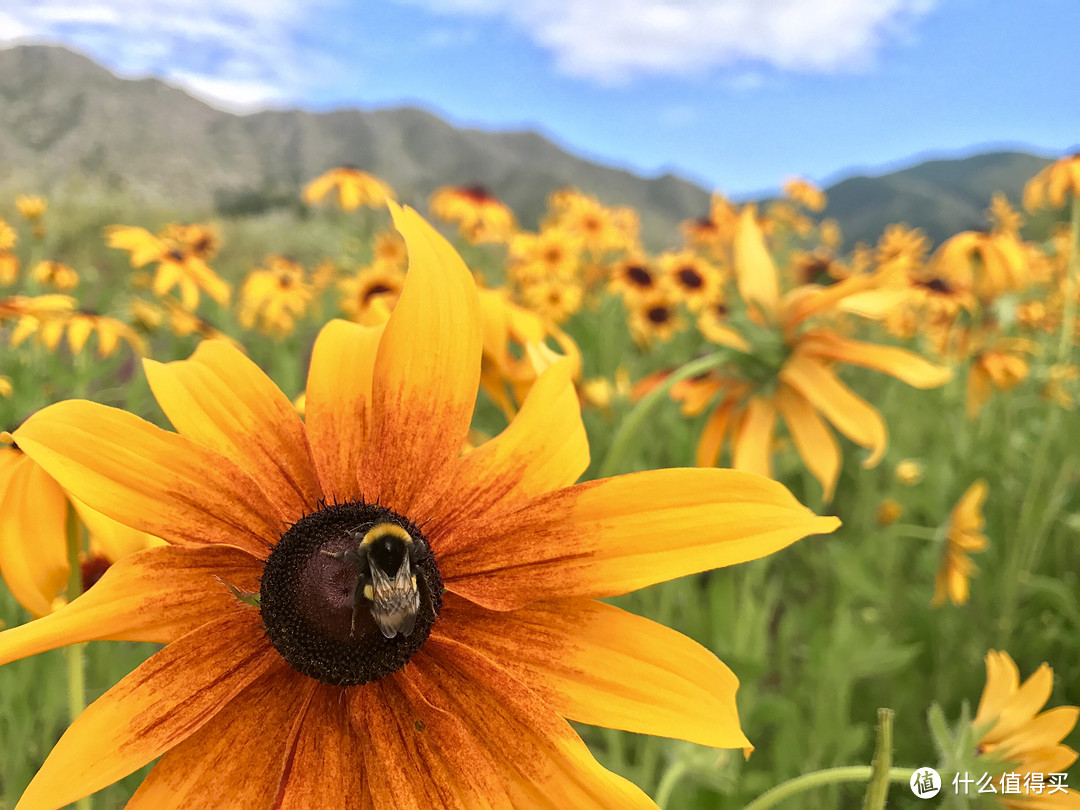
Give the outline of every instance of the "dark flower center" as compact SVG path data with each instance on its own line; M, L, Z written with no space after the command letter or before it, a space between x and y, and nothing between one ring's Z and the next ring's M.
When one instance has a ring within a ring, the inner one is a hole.
M701 289L704 285L704 280L698 271L694 267L687 266L678 270L677 275L680 283L684 288L694 290Z
M261 580L260 605L262 619L271 644L295 670L325 683L342 686L357 685L380 679L402 668L425 643L442 605L442 582L432 551L417 526L383 506L360 503L330 505L299 520L282 537L267 559Z
M370 300L379 295L394 292L394 288L384 283L376 282L369 287L363 292L361 297L364 304L367 304Z
M651 287L653 283L653 279L651 274L646 268L639 265L632 265L626 268L625 274L628 280L637 286L642 287Z
M668 308L663 306L654 306L647 309L646 313L648 320L655 324L665 324L670 318L670 312Z
M927 281L920 282L920 285L934 292L944 294L951 294L952 290L951 286L945 281L939 278L933 278Z
M88 590L101 579L111 564L109 559L100 555L94 555L80 560L80 569L83 593Z

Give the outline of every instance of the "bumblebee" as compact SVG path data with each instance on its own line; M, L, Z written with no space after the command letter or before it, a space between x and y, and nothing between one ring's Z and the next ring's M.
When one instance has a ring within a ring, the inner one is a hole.
M420 605L420 598L414 566L419 549L417 543L405 529L393 523L379 523L362 534L360 529L351 531L352 538L358 541L358 547L339 552L322 551L327 555L352 564L359 573L352 595L353 612L350 635L354 634L357 617L365 600L372 618L385 638L390 639L400 634L407 637L413 630Z

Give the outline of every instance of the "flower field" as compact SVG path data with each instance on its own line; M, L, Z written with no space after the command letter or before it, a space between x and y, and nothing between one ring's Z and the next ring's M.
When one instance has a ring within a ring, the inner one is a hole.
M385 182L351 166L311 179L295 209L221 220L196 211L147 211L120 196L0 199L0 673L0 807L439 807L884 808L924 806L909 782L917 768L938 770L942 807L1080 807L1077 718L1080 690L1080 157L1069 157L1030 179L1022 199L988 198L986 227L937 243L897 222L874 244L847 244L812 183L789 180L780 199L741 205L717 193L700 219L685 221L664 246L642 244L638 214L570 188L555 192L534 229L484 187L445 187L410 209Z

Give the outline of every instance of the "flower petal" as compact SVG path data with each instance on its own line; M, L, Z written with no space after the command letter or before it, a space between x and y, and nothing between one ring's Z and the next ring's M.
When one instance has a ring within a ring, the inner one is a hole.
M579 401L572 380L573 367L570 360L564 359L547 369L532 386L520 410L508 427L495 438L484 443L462 458L453 472L448 489L454 497L445 499L427 531L432 539L438 541L441 526L453 526L458 517L484 514L496 507L503 510L522 505L533 497L574 483L587 468L589 461L589 445L581 417Z
M61 807L100 789L129 774L192 735L219 712L224 705L281 659L266 640L257 610L230 613L202 627L161 650L88 707L65 732L20 799L21 807Z
M755 396L750 399L746 407L746 411L734 440L732 468L772 478L772 466L771 462L773 438L776 416L775 404L770 398Z
M59 485L27 455L13 448L1 448L4 481L0 481L0 575L18 602L36 617L47 615L52 608L52 602L67 583L69 572L66 548L67 499Z
M292 740L286 756L284 770L278 785L275 810L306 810L310 808L326 808L347 807L359 810L374 810L366 777L370 772L372 781L385 779L385 770L369 771L364 766L364 750L369 744L364 735L357 732L350 720L349 691L295 676L294 683L299 679L303 688L294 687L310 696L294 715L293 730L286 722L280 732ZM403 805L390 803L378 806L399 808Z
M357 472L371 425L372 378L377 350L384 326L365 326L341 320L332 320L322 328L314 344L306 390L306 426L312 452L327 501L345 502L358 498Z
M189 360L166 363L143 360L149 384L160 406L178 433L233 460L260 485L280 514L297 516L314 511L322 495L301 419L290 401L264 372L240 351L224 341L208 340L202 342Z
M937 365L914 353L903 348L873 344L843 338L829 331L821 330L803 338L799 346L810 356L835 360L876 370L894 377L912 386L923 389L937 387L949 381L952 376L952 369Z
M126 805L124 810L214 810L225 807L235 810L261 810L273 806L286 753L292 741L289 733L317 682L298 676L286 663L282 662L249 685L195 733L165 753ZM332 807L336 804L313 804L309 807Z
M1009 698L1008 702L1003 708L994 727L983 737L982 742L991 744L1000 742L1018 729L1032 720L1049 699L1053 684L1053 672L1044 662Z
M367 502L377 501L402 514L423 512L412 508L422 492L429 503L441 494L436 484L445 468L459 456L468 431L479 386L482 347L478 297L471 273L447 241L412 209L390 205L395 224L406 240L411 265L401 294L379 344L373 376L373 424L358 472L360 490Z
M780 379L806 398L810 404L823 413L835 427L851 440L860 445L871 449L871 455L861 463L864 468L871 468L881 461L888 444L888 433L886 424L878 411L843 384L833 372L818 361L796 352L781 369Z
M842 463L841 451L835 436L817 412L803 396L787 385L781 384L778 389L776 401L799 455L808 469L823 486L823 500L826 504L832 500Z
M285 519L298 517L280 514L254 480L228 459L181 436L160 429L132 414L91 402L72 400L51 405L30 417L13 435L20 446L70 494L117 521L181 545L231 544L263 559L285 528Z
M735 407L735 400L729 398L715 408L707 419L697 444L695 455L695 464L700 467L712 467L716 465L722 448L724 438Z
M495 661L536 692L560 715L577 722L679 739L720 748L752 748L740 727L735 699L738 681L734 674L708 650L687 637L660 624L594 600L565 599L540 602L509 612L489 611L449 593L434 633L460 642Z
M229 585L242 592L258 592L261 567L249 554L228 547L186 548L163 546L130 555L110 566L101 579L81 596L49 615L0 633L0 665L62 646L92 640L128 640L167 643L230 611L247 609L230 591Z
M759 306L770 319L775 315L779 302L779 281L776 266L765 244L764 237L758 224L755 205L746 205L738 217L733 244L735 273L740 295L748 304Z
M835 517L818 517L799 503L781 484L752 474L722 469L664 469L583 483L539 497L524 507L456 526L455 550L442 555L439 564L446 588L490 609L513 609L538 600L567 596L607 597L689 574L761 558L810 534L832 532L840 523Z
M600 766L571 727L534 693L500 667L468 647L442 638L430 637L421 653L413 658L406 678L430 704L461 720L473 742L474 755L484 777L493 765L502 783L487 787L491 791L477 807L506 807L505 793L513 807L589 810L632 810L636 808L655 810L653 802L636 786ZM437 738L429 743L445 753L448 739ZM475 784L476 778L467 770L459 776ZM395 751L391 737L383 742L386 751Z

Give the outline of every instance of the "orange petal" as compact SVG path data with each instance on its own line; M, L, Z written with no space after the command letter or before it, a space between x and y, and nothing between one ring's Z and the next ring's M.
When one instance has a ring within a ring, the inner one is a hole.
M887 447L888 439L887 427L879 412L875 408L855 394L837 378L833 372L818 361L796 352L781 369L780 378L803 396L849 439L860 445L871 449L871 455L861 464L865 468L873 467L881 460Z
M766 247L763 234L757 223L755 205L746 205L738 217L733 245L734 251L734 268L740 296L750 305L758 305L770 319L776 312L779 300L779 282L776 267Z
M817 412L803 396L788 386L781 383L778 389L777 404L798 452L806 466L823 487L823 501L827 503L832 500L842 463L841 449L834 435Z
M732 468L772 478L772 467L771 462L773 435L776 417L776 407L770 398L756 396L749 399L744 417L734 441Z
M448 489L453 495L432 521L428 536L438 542L441 526L452 527L457 517L484 514L497 507L501 511L522 505L533 497L574 483L587 468L589 461L589 446L580 412L580 404L572 380L573 365L565 358L548 369L533 384L519 412L508 427L495 438L484 443L463 458L454 470Z
M20 799L20 807L61 807L100 789L128 775L187 738L215 716L232 699L281 660L267 641L256 609L231 613L202 627L161 650L88 707L64 733Z
M194 734L165 753L126 805L124 810L216 810L223 807L238 810L263 810L274 805L286 753L293 741L290 732L318 682L298 675L282 661L244 689ZM312 807L340 806L341 797L348 794L338 793L336 803L308 805Z
M373 379L373 427L358 470L360 490L367 502L377 501L402 514L422 514L423 508L411 508L422 492L428 504L441 494L436 484L445 468L457 458L466 439L478 390L482 348L478 297L473 276L448 242L413 210L390 204L395 225L406 240L411 265L401 294L379 344Z
M435 707L460 720L472 742L470 754L479 767L479 777L487 777L492 766L500 777L493 785L488 778L479 784L486 792L481 803L449 806L478 807L517 807L586 810L632 810L636 808L655 810L653 802L636 786L600 766L571 727L527 687L489 659L461 644L432 636L407 670L407 680L419 695ZM395 738L386 734L375 741L376 749L390 753L401 748ZM480 781L469 769L456 777L474 785ZM447 739L432 739L431 743L445 753Z
M75 497L117 521L181 545L230 544L264 559L285 528L285 521L299 516L279 514L257 483L230 460L177 434L166 432L127 412L90 402L73 400L54 404L32 415L14 434L19 446Z
M695 457L695 464L700 467L712 467L716 465L722 448L723 442L735 405L735 400L729 398L717 407L709 416L704 426L696 448Z
M368 782L374 807L392 807L396 810L499 808L510 810L513 806L503 781L506 777L495 764L489 750L493 742L474 735L462 720L446 709L434 706L424 691L414 684L410 666L409 677L404 673L350 692L351 713L356 729L366 742L363 753L368 771L380 776Z
M15 448L0 448L0 475L4 476L0 483L0 574L17 601L37 618L50 612L53 601L67 583L69 573L66 546L67 499L60 487L33 459Z
M180 434L233 460L256 481L275 505L278 513L297 517L315 510L323 494L317 478L301 419L290 401L267 375L240 351L224 341L207 340L200 343L190 360L166 363L144 360L144 368L151 388L163 411Z
M1073 706L1060 706L1042 713L1024 725L1001 743L994 753L1002 753L1004 759L1011 759L1010 754L1027 752L1049 747L1061 742L1074 728L1080 715L1080 709Z
M538 497L524 507L455 527L457 549L440 557L441 574L448 589L490 609L511 609L539 600L565 596L608 597L693 573L761 558L810 534L832 532L840 523L835 517L818 517L800 504L781 484L752 474L722 469L665 469L588 482Z
M735 698L739 683L734 674L708 650L680 633L655 622L590 599L565 599L542 602L509 612L489 611L448 593L435 633L459 642L497 662L535 691L560 715L577 722L684 740L720 748L751 748L739 724Z
M1008 702L1002 709L997 722L989 733L984 736L982 742L987 743L998 743L1032 720L1049 699L1053 684L1053 673L1049 666L1044 663L1010 696Z
M366 326L335 319L322 328L314 344L306 390L306 426L312 452L327 501L345 502L358 498L357 472L371 422L372 379L377 349L385 326Z
M878 345L842 338L830 332L820 331L806 337L800 345L809 356L838 360L842 362L870 368L892 376L912 386L923 389L937 387L949 381L953 375L951 369L935 364L916 354L902 348Z
M364 750L368 743L365 734L358 733L350 720L350 704L348 691L293 674L294 679L309 698L293 716L293 729L289 729L289 717L284 715L281 734L292 739L285 760L284 771L278 786L275 810L348 807L360 810L373 810L367 776L372 782L385 780L386 770L381 766L375 771L365 769ZM378 806L401 808L398 804L390 803Z
M258 592L262 566L244 552L226 547L186 548L163 546L130 555L110 566L101 579L81 596L51 614L0 633L0 665L64 645L93 640L137 640L167 643L230 611L248 609L230 592L228 584L242 592Z

